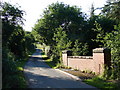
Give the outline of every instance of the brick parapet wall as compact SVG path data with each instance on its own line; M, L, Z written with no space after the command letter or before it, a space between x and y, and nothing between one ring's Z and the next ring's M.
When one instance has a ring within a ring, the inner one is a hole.
M68 66L74 68L74 69L78 69L82 71L87 70L87 71L91 71L95 72L94 70L94 66L93 63L94 65L93 61L94 63L93 59L88 59L82 58L84 59L80 58L82 59L78 58L68 58Z
M105 63L106 64L110 64L111 57L110 56L110 51L108 49L102 48L97 48L93 50L93 56L71 56L71 52L66 50L64 51L63 52L62 58L63 60L63 64L67 66L72 67L72 68L82 70L80 71L86 70L95 72L97 74L102 74L104 71L104 67L103 69Z

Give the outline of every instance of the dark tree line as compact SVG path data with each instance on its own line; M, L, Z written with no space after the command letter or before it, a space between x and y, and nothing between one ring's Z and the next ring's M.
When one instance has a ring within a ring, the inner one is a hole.
M8 3L4 2L5 3L1 3L2 13L1 17L2 21L2 80L3 78L2 82L3 88L20 88L21 77L19 77L17 76L21 73L20 72L17 67L17 63L26 60L28 58L28 54L30 54L30 52L34 51L35 46L34 45L34 41L35 41L31 33L29 32L25 32L22 27L23 23L23 17L24 11L20 10L19 7L14 6Z

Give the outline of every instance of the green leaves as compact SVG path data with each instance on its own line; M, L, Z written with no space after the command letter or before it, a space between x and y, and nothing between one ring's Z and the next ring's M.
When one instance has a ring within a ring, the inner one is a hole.
M119 25L115 25L114 28L116 30L109 33L104 33L102 29L101 29L99 26L97 30L99 31L98 35L97 36L97 40L102 43L104 47L107 47L111 49L111 57L112 59L111 64L112 62L111 70L112 68L111 72L112 74L110 75L112 76L108 75L107 77L111 77L113 79L120 79L119 75L120 71L120 23ZM98 23L97 25L99 25ZM108 73L109 74L109 71Z
M23 17L23 11L18 9L19 8L11 5L11 4L4 2L6 3L3 3L1 4L2 8L2 19L4 22L8 22L8 20L10 24L18 25L19 24L23 24L22 19L23 21L22 15Z
M102 11L104 15L105 15L109 18L114 20L118 23L120 23L120 1L112 1L114 2L110 1L109 1L107 5L105 5Z
M54 35L53 39L55 43L54 44L56 45L53 46L54 48L53 52L56 53L57 57L60 57L60 61L61 59L62 52L63 50L67 50L71 47L71 43L73 43L69 40L65 31L62 30L64 29L60 26L61 27L54 29L56 30L56 34L55 32Z
M52 46L52 45L54 42L52 38L53 38L54 34L55 32L56 34L56 30L55 29L60 27L58 26L61 26L68 36L68 38L71 38L72 35L79 34L81 28L83 28L83 25L82 25L84 22L84 16L82 12L80 10L82 9L75 7L77 6L70 6L63 3L55 2L57 3L54 3L50 5L45 9L41 19L39 19L37 23L36 22L34 29L32 29L36 31L40 34L42 42L47 44L48 45Z
M117 24L115 27L116 31L114 31L106 36L107 39L109 39L106 44L106 46L109 46L110 47L112 51L111 50L112 56L112 62L113 72L112 70L113 75L112 78L117 79L119 79L120 81L120 23L117 27Z
M22 71L21 73L18 69L18 65L17 62L19 62L28 58L28 53L32 51L34 48L33 41L34 43L34 38L30 33L26 34L21 25L22 23L23 17L23 11L14 6L10 4L5 2L6 3L2 3L2 34L2 54L2 64L3 80L3 87L1 88L21 88L25 86L25 81L23 76L22 75Z
M58 28L56 28L56 33L54 33L54 36L53 41L54 39L57 45L57 48L59 48L59 50L64 50L69 48L71 44L70 40L69 40L65 31L64 32L62 27Z
M3 40L4 45L5 44L10 42L10 38L14 35L12 34L15 33L17 34L17 29L18 31L19 33L19 29L23 29L21 28L21 24L24 22L22 22L23 18L22 19L23 13L23 11L18 9L17 7L11 5L11 4L4 2L6 3L1 3L2 11L2 26Z
M82 43L78 40L76 40L73 48L72 47L73 55L76 56L81 56L89 54L88 53L88 47L87 43Z

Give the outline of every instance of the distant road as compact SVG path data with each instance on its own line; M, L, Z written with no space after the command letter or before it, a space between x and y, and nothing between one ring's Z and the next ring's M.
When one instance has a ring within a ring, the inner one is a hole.
M40 52L41 54L41 50L36 50L36 51L29 60L26 64L24 68L24 72L26 79L28 83L29 88L95 88L82 82L77 80L62 72L61 72L58 70L50 68L40 57L41 57Z

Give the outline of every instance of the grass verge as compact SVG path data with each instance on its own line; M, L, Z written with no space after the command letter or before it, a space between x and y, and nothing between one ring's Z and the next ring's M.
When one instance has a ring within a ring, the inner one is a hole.
M95 78L83 80L85 81L82 81L88 84L96 87L103 90L108 89L114 89L118 90L120 87L119 87L117 82L116 82L105 80L99 77L95 77Z
M28 57L23 60L19 61L16 62L17 68L19 72L20 73L16 74L16 78L17 78L19 82L18 81L19 85L19 88L27 88L27 83L25 79L24 72L23 74L24 68L24 66L27 61L28 61Z
M51 59L46 55L45 54L43 51L41 54L43 60L45 60L45 63L52 68L57 68L59 64L57 64Z
M25 79L24 72L23 74L24 68L24 67L26 63L31 55L32 54L35 52L33 51L31 52L30 52L28 56L25 58L23 59L25 60L18 61L16 62L17 66L17 68L19 72L20 73L16 74L16 78L17 78L19 82L18 81L19 85L19 88L27 88L28 86L27 85L27 81Z
M50 59L48 59L44 61L50 66L50 67L55 69L56 68L58 67L58 64L56 64Z

